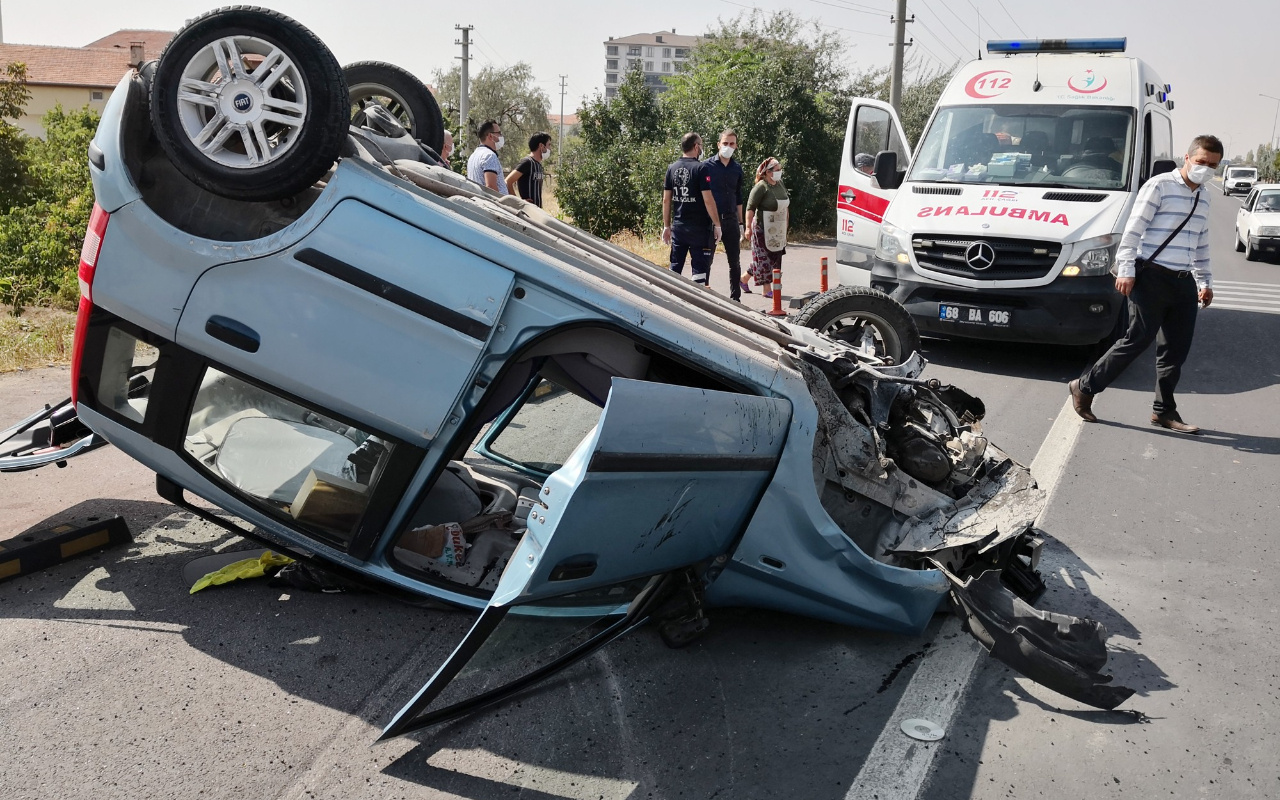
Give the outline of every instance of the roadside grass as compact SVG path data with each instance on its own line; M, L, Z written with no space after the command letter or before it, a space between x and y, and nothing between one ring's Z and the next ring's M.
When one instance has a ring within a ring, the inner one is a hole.
M66 365L70 363L76 315L72 312L50 308L27 307L17 317L13 313L13 309L6 306L0 306L0 373L29 369Z

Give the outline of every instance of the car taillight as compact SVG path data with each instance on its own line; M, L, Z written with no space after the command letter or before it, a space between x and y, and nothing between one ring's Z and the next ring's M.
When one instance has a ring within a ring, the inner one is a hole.
M78 276L82 296L92 302L92 285L96 270L96 265L110 215L95 202L91 214L82 248L79 265Z
M92 286L96 272L97 262L105 234L109 216L96 202L92 210L81 253L78 271L79 286L81 291L71 359L71 399L74 406L78 401L78 393L80 369L89 320L92 312Z

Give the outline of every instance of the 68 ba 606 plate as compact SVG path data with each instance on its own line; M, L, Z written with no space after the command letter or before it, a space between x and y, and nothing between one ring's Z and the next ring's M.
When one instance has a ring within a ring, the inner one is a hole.
M954 323L962 325L974 325L986 327L1007 327L1011 324L1012 316L1012 310L1006 309L949 304L939 304L939 317L941 321Z

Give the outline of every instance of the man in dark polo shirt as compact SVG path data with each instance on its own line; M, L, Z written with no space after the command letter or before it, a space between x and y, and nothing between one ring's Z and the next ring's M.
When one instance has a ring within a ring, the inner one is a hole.
M670 267L674 271L682 274L686 253L690 259L692 281L707 286L716 241L720 239L721 229L716 204L710 188L710 178L703 163L699 159L702 149L701 137L695 133L688 133L681 140L683 156L668 167L664 184L662 242L670 244Z
M704 162L710 181L711 190L719 216L719 223L722 229L721 237L728 262L730 298L738 301L744 288L741 279L740 246L742 235L743 191L743 171L740 163L733 158L737 148L737 135L733 129L725 129L719 136L719 148L716 155Z

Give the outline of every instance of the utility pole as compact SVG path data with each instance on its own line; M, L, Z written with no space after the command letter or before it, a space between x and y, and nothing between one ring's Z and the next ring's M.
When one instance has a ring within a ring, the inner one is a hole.
M560 107L559 130L557 145L557 153L563 148L564 136L564 101L566 86L566 80L567 76L561 74L559 77L561 82L560 89Z
M471 57L469 51L470 42L469 34L475 27L471 25L455 25L455 29L461 31L461 39L455 39L455 44L461 45L462 49L461 62L461 78L459 111L460 115L458 141L459 149L467 153L471 148L469 139L464 136L464 132L469 132L469 62Z
M914 22L914 16L910 19L906 19L906 0L897 0L897 12L891 19L895 26L895 32L893 45L894 49L892 65L890 95L890 103L896 112L900 111L904 63L904 53L905 47L910 46L912 42L905 42L905 26L907 22Z
M1280 98L1275 97L1267 94L1259 93L1259 95L1277 101L1276 113L1273 117L1273 128L1271 136L1268 142L1269 147L1275 147L1276 129L1276 120L1280 118Z

